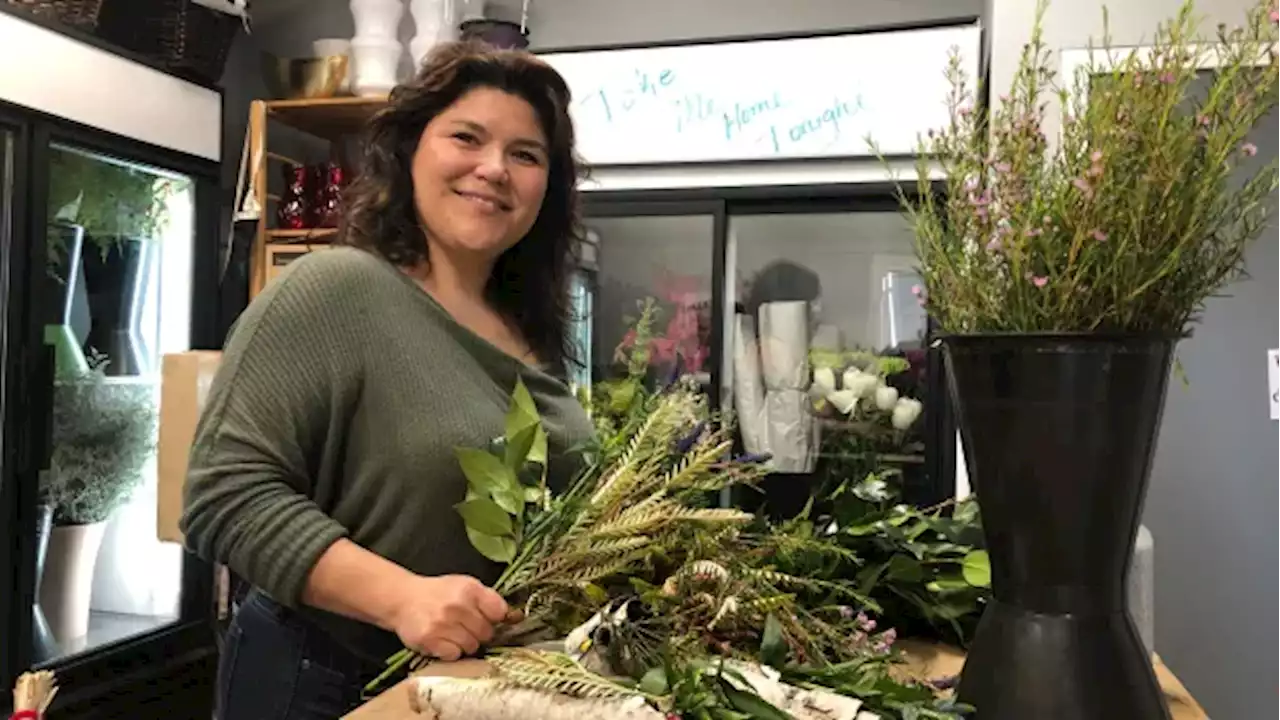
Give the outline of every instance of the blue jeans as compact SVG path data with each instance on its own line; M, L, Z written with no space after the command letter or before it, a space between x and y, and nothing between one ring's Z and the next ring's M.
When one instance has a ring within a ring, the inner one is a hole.
M219 663L217 686L218 720L334 720L352 711L360 704L363 686L381 670L335 643L311 623L254 589L240 607L228 631Z

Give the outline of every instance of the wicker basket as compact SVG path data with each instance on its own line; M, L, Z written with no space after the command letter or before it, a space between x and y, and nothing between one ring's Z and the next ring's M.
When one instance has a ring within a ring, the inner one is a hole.
M22 8L39 17L54 20L64 25L88 32L96 31L103 0L4 0L8 5Z
M220 80L232 43L242 24L241 18L206 7L191 0L105 0L98 35L108 41L149 58L178 75L209 84L215 84Z

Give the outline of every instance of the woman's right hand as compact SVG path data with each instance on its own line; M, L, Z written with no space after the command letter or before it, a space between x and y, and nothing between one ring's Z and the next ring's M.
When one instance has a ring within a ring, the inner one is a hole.
M446 661L452 661L473 654L493 637L495 627L508 617L508 605L499 594L472 577L459 575L433 577L415 576L400 588L392 628L406 647L431 657Z

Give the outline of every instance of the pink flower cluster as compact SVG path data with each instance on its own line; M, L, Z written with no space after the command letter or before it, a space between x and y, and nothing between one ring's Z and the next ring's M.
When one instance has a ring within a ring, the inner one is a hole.
M683 371L691 373L701 372L710 355L710 348L703 340L703 330L709 326L708 307L699 301L698 278L672 275L665 278L660 282L660 292L663 298L675 306L675 311L668 323L664 334L650 339L651 364L670 365L679 360L683 361ZM619 345L619 349L631 348L636 342L635 331L630 329Z

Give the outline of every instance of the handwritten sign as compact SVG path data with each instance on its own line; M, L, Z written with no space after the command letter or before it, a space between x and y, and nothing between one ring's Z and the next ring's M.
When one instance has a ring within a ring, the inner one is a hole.
M632 49L552 53L540 56L565 76L575 97L572 111L581 154L594 165L632 165L871 156L866 138L871 135L886 154L914 154L919 135L948 123L946 102L950 87L945 75L951 51L956 50L973 87L978 68L980 31L977 25L796 39L714 43Z

